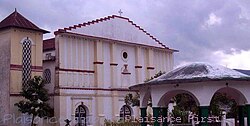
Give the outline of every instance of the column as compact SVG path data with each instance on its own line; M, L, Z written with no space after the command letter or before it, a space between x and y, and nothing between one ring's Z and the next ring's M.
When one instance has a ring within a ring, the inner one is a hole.
M142 72L142 65L141 61L142 63L141 59L141 55L142 57L141 52L141 48L140 47L136 47L136 53L135 58L136 56L135 60L136 64L135 68L136 78L136 83L140 83L143 82L142 78L142 74L141 76Z
M163 124L163 126L167 126L168 124L167 125L168 112L168 107L163 107L161 108L162 110Z
M111 75L111 88L117 88L117 65L118 67L117 58L116 44L114 41L112 44L111 42L110 51L110 59ZM119 109L120 109L118 105L119 105L118 102L119 101L118 94L120 94L116 91L113 91L112 94L112 101L113 99L112 106L112 114L113 120L117 119L116 115L118 114L119 116Z
M142 107L140 108L141 112L141 124L140 122L141 126L147 126L146 121L145 123L146 119L145 119L147 116L147 107Z
M100 41L96 41L95 43L95 47L94 52L95 50L94 58L94 62L95 78L95 87L99 87L102 88L103 86L103 78L104 74L103 69L103 57L102 42Z
M111 44L110 53L111 51L110 56L110 60L111 74L112 78L111 76L111 81L112 85L111 86L112 88L116 88L117 86L117 76L116 78L117 74L117 65L118 67L117 58L116 43L113 43Z
M154 54L153 49L150 48L149 50L148 48L147 62L148 60L147 65L148 65L147 68L147 78L152 78L150 77L154 76L154 71L155 73L154 68L155 70L154 61Z
M244 126L244 106L243 105L239 105L238 108L239 122L239 126Z
M160 122L158 122L158 118L160 115L159 116L160 112L160 107L153 107L153 118L155 119L154 124L154 126L160 126Z
M250 105L248 105L250 104L246 105L247 115L247 126L250 126Z
M103 66L103 55L102 41L98 40L96 42L95 40L94 51L94 72L95 82L94 87L101 88L103 88L104 69ZM104 116L104 102L102 97L99 96L103 94L103 92L101 91L95 91L96 97L95 96L96 102L96 115L98 116L99 122L98 126L99 125L103 124Z
M199 126L208 126L207 119L208 119L209 107L210 106L200 106L199 109L199 122L200 120Z
M226 111L222 111L221 126L226 126Z

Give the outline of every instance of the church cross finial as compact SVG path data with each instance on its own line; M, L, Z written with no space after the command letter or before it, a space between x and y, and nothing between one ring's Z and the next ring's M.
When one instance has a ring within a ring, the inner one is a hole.
M123 12L122 12L121 8L118 12L120 16L121 16Z

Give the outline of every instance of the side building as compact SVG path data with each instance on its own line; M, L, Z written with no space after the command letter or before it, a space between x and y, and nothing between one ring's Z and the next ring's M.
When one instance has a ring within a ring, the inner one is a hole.
M42 62L42 54L43 56L42 50L43 34L48 32L38 27L19 13L16 10L0 22L0 86L1 84L0 93L0 125L6 125L10 126L14 125L16 126L18 124L11 124L11 122L15 122L18 117L22 116L20 112L18 112L17 107L14 106L15 103L19 102L22 98L20 94L22 87L27 85L27 81L33 76L38 75L42 75L43 71ZM17 123L25 123L20 121Z
M129 19L124 17L113 15L88 22L71 26L67 28L59 29L54 32L55 38L48 39L43 41L43 62L44 76L48 83L52 83L50 89L54 91L54 103L55 115L58 119L63 120L67 119L72 120L71 124L92 125L97 126L102 125L105 119L112 120L117 120L127 115L138 117L139 113L139 108L125 105L124 98L126 94L137 92L128 89L129 85L141 83L153 76L158 72L163 71L167 72L173 69L173 54L176 50L169 48L132 21ZM60 121L61 125L66 124Z

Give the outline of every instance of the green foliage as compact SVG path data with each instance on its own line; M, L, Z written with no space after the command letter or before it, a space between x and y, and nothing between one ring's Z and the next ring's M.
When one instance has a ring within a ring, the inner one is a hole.
M133 107L136 106L140 106L140 102L139 97L140 99L139 95L138 91L133 97L133 94L130 93L125 96L125 104L128 105L132 105Z
M188 123L188 116L189 112L181 109L184 109L180 106L174 106L174 109L172 111L172 116L176 118L179 117L181 117L182 123Z
M23 113L28 113L28 114L33 116L32 119L32 124L30 125L33 125L33 121L36 116L37 118L37 116L41 118L46 117L52 117L53 115L53 110L47 102L49 99L48 91L44 88L45 84L43 79L39 76L35 76L35 77L28 81L28 85L27 88L22 87L22 92L19 93L26 99L15 104L15 106L17 106L19 111Z
M235 100L225 94L219 93L215 93L215 95L214 95L210 104L210 109L212 113L210 114L217 116L219 116L220 115L223 108L227 108L227 110L225 110L227 113L227 117L236 117L238 112L237 108L237 104Z
M182 111L191 111L196 113L197 111L198 113L198 108L194 99L188 94L182 93L184 94L177 94L174 98L175 103L176 101L176 106L178 106L178 108Z
M188 123L188 117L189 111L196 113L198 113L198 108L194 99L188 94L183 93L181 94L177 94L173 99L176 104L176 105L172 111L172 116L177 117L181 117L182 119L182 123Z
M166 72L159 71L159 72L154 75L154 76L149 78L144 81L145 82L147 82L154 79L155 78L156 78L166 73Z

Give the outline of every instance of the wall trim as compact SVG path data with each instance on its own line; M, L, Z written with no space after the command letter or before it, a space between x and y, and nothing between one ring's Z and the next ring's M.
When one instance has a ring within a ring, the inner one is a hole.
M14 64L10 64L10 70L21 71L22 71L22 65ZM31 71L34 72L43 72L43 67L41 66L31 66Z
M82 87L84 88L70 87L59 87L59 89L63 89L78 90L94 90L109 91L125 91L138 92L138 90L131 90L127 88L99 88L95 87L91 88L86 88Z
M127 72L122 72L121 74L128 75L132 74Z
M142 68L142 66L138 65L136 66L134 67L136 68Z
M93 64L104 64L104 62L100 61L97 61L93 62Z
M56 67L56 70L68 72L76 72L89 73L95 73L95 71L93 70L86 70L72 69L68 69Z
M154 70L156 68L152 67L147 67L148 70Z
M117 66L119 64L115 63L110 63L110 66Z

